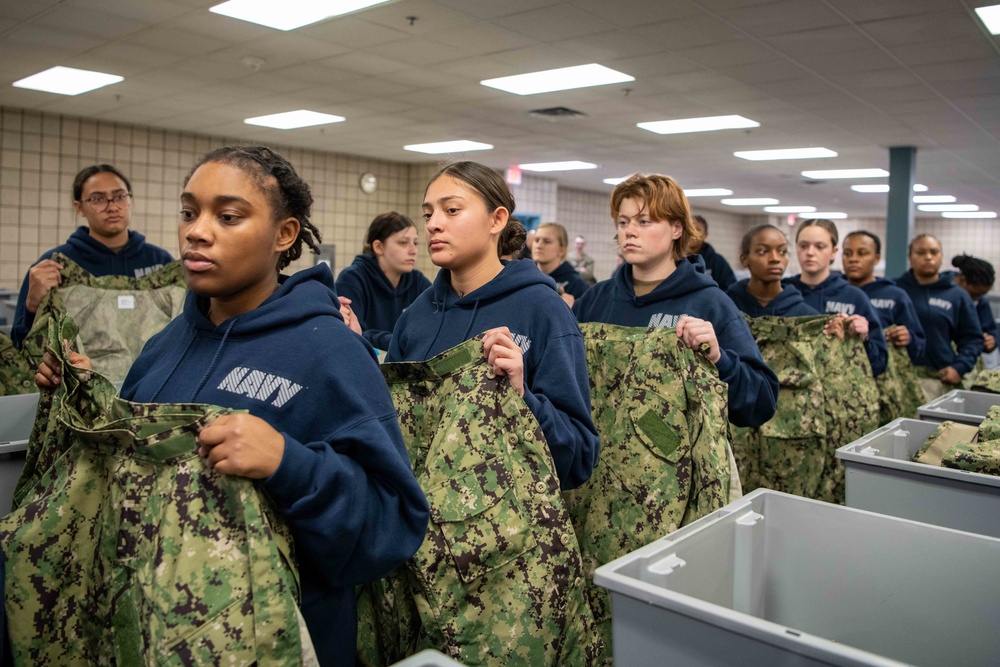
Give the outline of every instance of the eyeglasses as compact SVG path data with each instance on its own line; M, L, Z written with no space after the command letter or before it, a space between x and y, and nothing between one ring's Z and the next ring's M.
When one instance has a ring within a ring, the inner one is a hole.
M103 212L113 203L120 208L130 208L132 200L132 193L120 193L108 198L100 194L82 200L87 203L97 212Z

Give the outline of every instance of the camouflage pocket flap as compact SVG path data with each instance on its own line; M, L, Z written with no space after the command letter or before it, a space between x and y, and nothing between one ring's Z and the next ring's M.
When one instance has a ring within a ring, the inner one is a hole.
M671 463L677 463L682 457L683 452L679 447L681 439L673 427L666 423L662 417L655 411L647 407L631 408L630 414L637 431L641 438L651 445L654 451Z
M511 475L500 460L494 458L479 465L467 472L452 478L428 493L431 519L436 523L443 523L464 521L481 513L499 502L512 486Z

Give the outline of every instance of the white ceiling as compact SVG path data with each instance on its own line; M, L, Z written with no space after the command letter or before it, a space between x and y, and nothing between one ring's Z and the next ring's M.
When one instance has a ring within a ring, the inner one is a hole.
M982 209L1000 211L1000 37L989 35L972 10L999 0L403 0L285 33L207 12L218 0L0 0L0 105L409 162L436 159L402 150L404 144L464 138L495 144L495 150L465 156L502 168L509 164L574 159L598 163L599 170L553 174L563 185L609 191L600 179L638 171L670 173L687 188L728 187L739 197L775 196L784 205L809 205L861 215L885 215L885 195L855 194L843 180L806 184L800 170L888 166L888 146L916 145L918 181L930 185L930 194L951 194ZM481 79L594 62L634 75L632 83L521 97L479 85ZM124 75L124 82L72 98L11 87L10 83L58 64ZM661 136L634 127L640 121L738 113L762 123L757 129ZM285 131L246 126L241 119L300 108L346 116L346 123ZM735 150L824 146L840 153L839 158L750 163L731 156ZM587 115L556 122L527 115L529 110L564 105ZM256 73L241 62L249 55L266 61ZM698 205L719 208L717 200L700 199ZM759 214L759 207L732 210Z

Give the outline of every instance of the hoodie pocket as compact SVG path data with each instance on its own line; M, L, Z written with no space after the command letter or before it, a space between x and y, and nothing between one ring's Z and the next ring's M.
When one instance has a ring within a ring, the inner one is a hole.
M431 519L441 531L455 567L463 583L468 584L489 572L506 564L535 547L536 538L512 486L512 477L500 457L489 460L464 473L450 479L428 494Z

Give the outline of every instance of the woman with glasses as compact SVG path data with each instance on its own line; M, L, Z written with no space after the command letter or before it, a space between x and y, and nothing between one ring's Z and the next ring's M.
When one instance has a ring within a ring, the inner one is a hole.
M11 335L14 344L19 347L33 324L35 313L43 297L61 282L60 272L63 267L50 258L56 251L63 254L94 276L118 275L140 277L158 269L173 259L168 252L147 242L141 233L129 230L133 197L129 180L109 163L87 166L77 174L73 183L73 206L78 215L87 220L87 226L79 226L64 244L45 253L29 270L20 289Z

